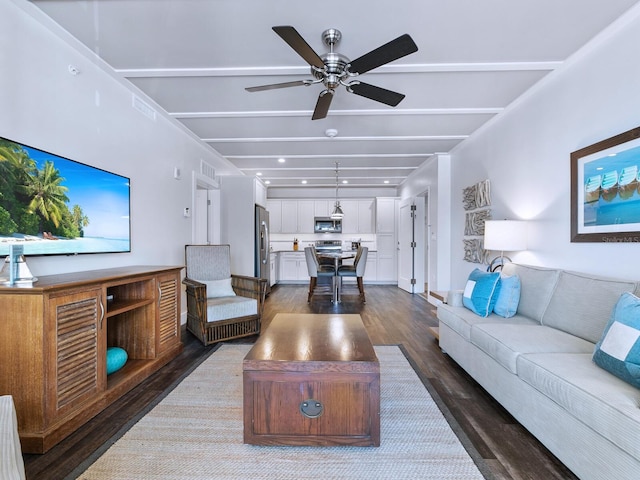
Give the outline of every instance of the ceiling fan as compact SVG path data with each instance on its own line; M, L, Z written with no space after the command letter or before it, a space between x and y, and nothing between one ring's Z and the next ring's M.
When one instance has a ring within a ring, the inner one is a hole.
M394 107L398 105L405 95L353 79L359 75L415 52L419 49L407 33L371 51L352 61L345 56L334 51L334 47L340 42L342 35L340 31L332 28L324 31L322 35L322 40L329 48L329 52L319 56L292 26L275 26L271 28L311 66L311 73L316 79L287 82L246 88L247 91L252 92L322 83L326 88L320 93L311 120L326 118L336 88L340 85L345 86L347 91Z

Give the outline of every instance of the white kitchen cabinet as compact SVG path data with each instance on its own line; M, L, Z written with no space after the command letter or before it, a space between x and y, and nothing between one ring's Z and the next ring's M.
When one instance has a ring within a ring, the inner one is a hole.
M279 278L279 274L278 270L279 260L277 252L270 252L270 286L272 287L278 282Z
M375 204L374 199L367 199L363 200L358 200L358 233L365 234L370 234L375 232L374 227L375 208Z
M398 199L394 198L378 198L376 201L376 235L377 257L377 281L380 283L397 283L398 278L397 271L397 250L398 252L396 227L397 217Z
M262 181L256 178L255 181L255 203L265 208L266 208L267 204L267 188Z
M377 275L377 252L372 252L368 252L368 253L363 280L365 282L375 282L378 280Z
M298 200L298 209L297 214L298 218L297 223L297 233L304 234L310 234L314 232L314 222L315 200Z
M376 233L394 233L396 230L396 212L398 201L396 198L376 198L376 210L375 214L376 222Z
M374 233L374 214L374 199L363 199L353 200L349 199L340 201L344 214L342 222L342 234L369 234Z
M358 234L358 209L357 200L341 200L340 204L344 214L342 221L342 234Z
M321 217L329 217L333 209L334 204L334 200L314 200L314 216Z
M282 233L282 200L271 199L266 201L266 208L269 213L269 221L270 233Z
M309 280L304 251L298 252L280 252L279 255L280 273L278 279L279 282L284 283L303 283Z
M281 200L281 233L298 233L298 200Z

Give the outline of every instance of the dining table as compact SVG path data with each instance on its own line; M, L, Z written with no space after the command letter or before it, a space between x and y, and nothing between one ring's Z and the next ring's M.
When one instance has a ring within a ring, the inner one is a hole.
M319 258L328 258L334 260L335 274L337 276L338 269L342 260L356 257L356 251L317 251L316 254ZM341 301L340 289L338 283L340 279L336 279L333 283L333 288L332 303L340 303Z

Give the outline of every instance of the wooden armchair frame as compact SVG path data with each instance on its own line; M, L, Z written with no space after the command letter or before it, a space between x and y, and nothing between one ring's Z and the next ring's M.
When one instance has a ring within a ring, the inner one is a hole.
M187 330L193 334L205 345L238 338L259 334L261 329L261 321L266 294L267 280L258 278L231 274L231 285L236 295L257 300L257 314L209 322L207 318L207 297L205 284L187 277L182 282L186 288L187 310Z

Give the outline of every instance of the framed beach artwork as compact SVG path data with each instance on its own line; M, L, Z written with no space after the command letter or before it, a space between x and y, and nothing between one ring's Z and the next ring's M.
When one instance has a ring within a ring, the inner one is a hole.
M640 127L633 129L571 153L571 242L640 242Z

